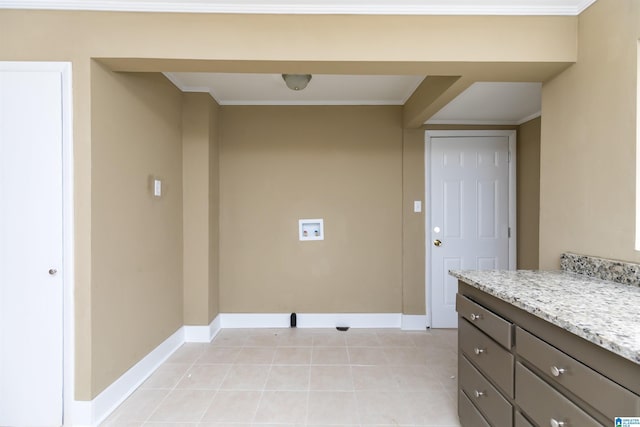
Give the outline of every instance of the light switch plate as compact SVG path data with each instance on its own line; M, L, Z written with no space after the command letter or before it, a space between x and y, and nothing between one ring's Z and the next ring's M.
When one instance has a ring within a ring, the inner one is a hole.
M417 213L421 212L422 210L422 202L420 201L414 201L414 212Z
M157 179L155 179L154 182L154 196L157 197L161 197L162 193L162 184L161 180Z

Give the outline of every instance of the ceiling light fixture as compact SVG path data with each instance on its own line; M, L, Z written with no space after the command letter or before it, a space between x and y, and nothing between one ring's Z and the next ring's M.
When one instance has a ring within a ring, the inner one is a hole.
M307 85L310 81L313 75L307 74L282 74L282 78L283 78L288 88L292 90L297 91L305 89Z

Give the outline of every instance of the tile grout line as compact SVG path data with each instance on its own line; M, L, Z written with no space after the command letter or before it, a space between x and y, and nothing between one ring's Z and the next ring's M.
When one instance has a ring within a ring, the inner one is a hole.
M213 404L220 391L223 384L226 379L231 371L234 364L234 363L229 363L229 367L224 375L215 391L210 403L207 406L200 417L197 424L202 424L205 416ZM215 337L209 344L210 346L215 341ZM196 361L200 359L199 357Z
M177 386L185 376L188 373L195 363L197 359L192 362L181 377L177 380L173 386L166 395L156 406L149 414L145 420L142 424L142 426L148 424L151 418L158 410L176 388ZM184 343L177 351L184 347ZM161 366L165 366L166 362L161 365Z
M306 402L306 406L304 420L304 425L307 426L309 425L309 412L310 408L311 388L311 369L312 355L311 353L309 360L309 371L307 377L307 382L306 391L307 395Z
M211 398L211 400L207 406L205 407L196 424L201 423L206 413L213 403L217 395L221 385L224 380L230 371L230 367L225 374L225 375L218 386L215 390L215 392ZM197 358L193 362L191 366L187 371L186 375L195 367L197 363L203 356L206 350L205 348L207 344L203 345L203 349ZM209 344L210 345L216 339L214 338ZM205 366L205 364L200 364L201 366ZM176 385L180 384L180 380Z
M351 375L351 384L354 395L354 401L355 405L356 417L359 426L362 426L362 418L360 414L360 408L359 403L358 394L355 387L355 381L354 377L351 356L350 348L347 344L346 348L349 367L349 371ZM345 337L345 341L348 345L348 343Z
M255 419L257 415L260 408L260 404L261 404L264 397L265 392L268 380L270 376L273 366L273 362L275 358L275 349L274 351L271 357L272 357L271 363L269 364L269 368L263 384L262 387L261 393L253 415L251 423L255 423Z

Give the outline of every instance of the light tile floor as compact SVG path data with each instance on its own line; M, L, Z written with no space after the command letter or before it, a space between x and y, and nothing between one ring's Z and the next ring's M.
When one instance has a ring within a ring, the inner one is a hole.
M351 329L343 333L333 329L225 329L209 344L185 344L178 350L101 425L108 427L154 426L159 427L224 427L287 426L291 427L360 426L458 426L456 395L457 381L457 330L434 330L422 332L406 332L390 329Z

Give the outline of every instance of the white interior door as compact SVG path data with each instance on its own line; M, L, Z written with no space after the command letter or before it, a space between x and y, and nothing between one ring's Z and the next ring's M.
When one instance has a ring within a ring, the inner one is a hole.
M457 280L448 274L449 270L471 269L478 270L510 268L510 149L509 136L443 136L430 138L430 157L428 169L430 173L430 222L427 229L427 243L430 247L431 317L431 326L435 328L446 328L457 327L457 316L455 308L455 296L457 292Z
M39 71L21 72L0 70L0 426L53 426L62 424L63 402L63 284L62 258L63 250L62 185L62 88L60 72Z

